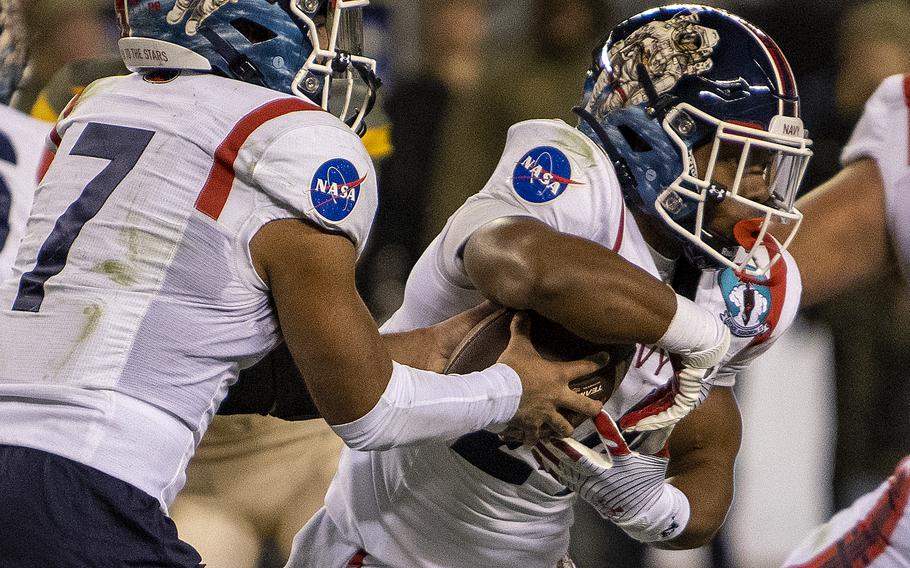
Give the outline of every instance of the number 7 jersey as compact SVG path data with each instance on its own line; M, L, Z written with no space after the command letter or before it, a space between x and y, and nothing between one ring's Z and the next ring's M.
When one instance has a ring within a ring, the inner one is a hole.
M133 75L94 82L66 112L50 137L59 148L38 190L12 275L0 289L0 413L3 417L0 442L45 450L101 470L146 491L166 506L182 485L185 465L239 369L256 361L280 341L277 321L266 287L253 268L248 245L261 226L274 219L297 218L346 236L362 251L376 208L376 177L368 155L358 137L338 119L307 102L277 92L212 75L186 74L159 80Z

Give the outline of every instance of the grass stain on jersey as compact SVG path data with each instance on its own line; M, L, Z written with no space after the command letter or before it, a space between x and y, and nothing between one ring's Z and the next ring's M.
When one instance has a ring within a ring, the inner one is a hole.
M117 260L111 259L97 263L93 269L93 271L106 275L112 281L122 286L128 286L135 283L135 279L133 276L133 270L127 265Z
M50 380L59 376L75 354L77 349L98 329L99 323L104 314L104 306L100 304L90 304L83 309L83 315L86 317L79 335L74 343L67 352L57 363L53 365L53 372L45 375L45 380Z
M104 309L101 305L93 304L84 308L83 313L87 317L76 343L82 343L96 331L99 322L104 313Z

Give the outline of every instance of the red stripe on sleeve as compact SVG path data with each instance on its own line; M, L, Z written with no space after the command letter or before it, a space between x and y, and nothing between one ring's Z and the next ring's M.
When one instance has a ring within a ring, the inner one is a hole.
M779 322L787 297L786 291L787 283L787 267L785 258L780 258L771 268L768 280L764 282L752 281L757 284L767 286L771 294L771 308L766 322L768 327L765 332L753 338L749 345L754 346L765 342L770 338ZM766 241L766 246L771 257L778 253L779 249L771 242Z
M36 175L36 182L40 183L49 169L55 157L55 153L51 149L46 147L43 151Z
M213 165L207 180L196 201L195 208L214 220L218 219L225 205L235 178L234 164L240 150L250 135L263 124L270 120L293 112L302 111L322 110L320 107L297 98L275 100L264 104L242 118L216 150Z
M886 549L890 544L894 530L904 513L910 494L910 475L905 458L898 467L894 475L889 478L887 489L864 518L860 520L847 532L807 562L787 568L841 568L847 566L854 568L862 568L870 566Z
M624 204L622 204L621 209L618 232L616 237L614 241L614 245L611 250L616 253L618 253L622 244L624 235L624 229L625 221L626 209Z
M57 129L60 121L69 116L75 108L80 99L82 92L78 92L67 104L62 111L58 120L50 131L36 172L36 181L39 183L47 173L55 157L56 152L62 142L62 138Z

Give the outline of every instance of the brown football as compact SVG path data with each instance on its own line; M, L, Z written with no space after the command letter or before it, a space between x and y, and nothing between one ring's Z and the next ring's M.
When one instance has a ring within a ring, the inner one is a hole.
M531 321L531 342L545 359L566 361L580 359L599 352L609 353L609 362L596 373L576 379L570 383L570 387L577 392L600 401L608 400L625 375L634 354L634 344L598 344L582 339L559 324L530 311ZM474 326L452 353L445 369L446 373L466 373L481 370L494 364L508 343L510 335L510 324L516 310L503 308L494 312Z

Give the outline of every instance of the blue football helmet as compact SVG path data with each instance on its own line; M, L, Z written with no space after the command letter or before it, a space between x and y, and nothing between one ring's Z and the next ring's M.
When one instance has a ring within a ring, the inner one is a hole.
M0 0L0 104L9 104L24 74L28 60L27 39L21 6L18 0Z
M215 72L228 77L297 96L314 102L337 116L359 133L365 130L363 119L372 107L380 82L376 75L376 61L363 56L362 10L370 0L114 0L122 30L119 47L126 66L132 71L175 69Z
M744 274L764 275L791 241L803 217L793 204L812 151L799 114L799 98L792 70L778 46L766 34L740 18L719 9L697 5L672 5L645 11L617 25L595 48L580 107L575 110L581 118L578 127L603 148L617 169L628 204L640 212L660 219L670 235L681 241L689 257L701 268L728 266ZM714 206L725 199L735 200L755 211L745 230L736 230L735 243L727 236L713 235L707 227ZM769 199L758 203L740 194L740 184L746 167L761 159L770 192ZM728 156L740 156L733 187L724 187L711 179L719 155ZM707 170L699 173L692 150L709 143L713 145ZM771 253L766 261L755 258L762 242ZM778 236L788 230L782 242L774 240L767 231L773 225Z

